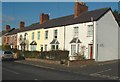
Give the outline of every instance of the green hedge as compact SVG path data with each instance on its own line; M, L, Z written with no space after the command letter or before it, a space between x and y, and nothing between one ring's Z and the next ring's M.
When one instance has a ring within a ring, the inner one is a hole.
M39 58L40 56L40 52L36 51L23 51L15 49L12 49L12 52L17 53L19 56L24 55L25 58Z
M40 52L38 51L25 51L23 52L25 57L28 58L40 58Z
M70 51L63 50L65 51L61 50L53 50L51 51L45 51L41 52L40 58L45 59L58 60L66 60L68 58L69 52Z
M8 44L4 45L2 43L2 50L11 50L11 49L10 45L6 45Z
M70 51L63 50L59 50L45 51L41 52L37 51L21 51L16 49L12 49L13 52L18 54L19 56L24 54L25 58L38 58L45 59L58 60L58 61L62 60L66 60L68 58L69 52Z

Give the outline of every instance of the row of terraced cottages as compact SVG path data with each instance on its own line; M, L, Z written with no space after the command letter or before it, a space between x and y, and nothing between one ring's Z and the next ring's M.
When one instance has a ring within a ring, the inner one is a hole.
M5 38L4 43L7 44L11 45L11 48L16 48L20 50L37 51L41 51L58 50L68 50L69 52L70 60L75 60L76 53L83 54L84 54L85 58L88 59L95 59L95 61L104 61L118 59L118 32L119 26L113 14L111 9L109 8L95 9L97 10L88 11L88 8L85 3L77 2L75 4L74 11L75 11L73 15L66 16L53 19L50 19L49 15L47 14L42 13L40 16L40 22L38 23L33 24L27 27L25 27L25 22L21 21L18 29L16 29L12 31L5 35ZM7 25L7 29L9 29L10 26Z

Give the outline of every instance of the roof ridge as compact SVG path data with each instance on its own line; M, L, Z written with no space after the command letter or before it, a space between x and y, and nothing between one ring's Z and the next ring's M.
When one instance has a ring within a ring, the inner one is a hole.
M98 10L108 9L112 9L109 7L103 7L105 8L101 8L89 11L87 12L90 12Z
M54 18L47 21L49 21L57 19L66 17L74 15L75 14L71 14L71 15L62 16L57 18ZM106 8L101 8L89 11L86 12L92 12L98 10L106 9L110 9L110 7L104 7ZM85 11L84 13L86 13Z
M71 14L71 15L62 16L57 18L49 19L52 20L61 18L68 17L73 15L75 14Z

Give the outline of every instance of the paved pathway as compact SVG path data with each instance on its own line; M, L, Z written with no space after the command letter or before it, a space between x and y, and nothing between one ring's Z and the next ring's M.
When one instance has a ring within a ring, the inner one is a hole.
M73 66L69 67L67 65L55 64L50 63L52 64L48 63L50 64L44 62L36 61L27 60L23 60L21 61L17 61L15 62L20 63L27 64L39 67L52 69L57 70L70 72L78 74L82 74L96 77L100 77L109 79L113 79L115 80L119 79L118 74L118 62L116 61L108 62L104 63L106 62L90 65L85 65L75 66L75 65L72 67Z

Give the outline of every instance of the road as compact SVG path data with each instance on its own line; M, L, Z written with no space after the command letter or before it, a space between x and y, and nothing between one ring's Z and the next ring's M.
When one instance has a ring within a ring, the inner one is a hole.
M68 72L59 71L46 68L42 68L36 67L29 65L22 64L14 62L3 62L2 65L2 79L5 80L100 80L102 79L103 81L103 78L98 77L100 78L84 75L80 74L76 74Z

